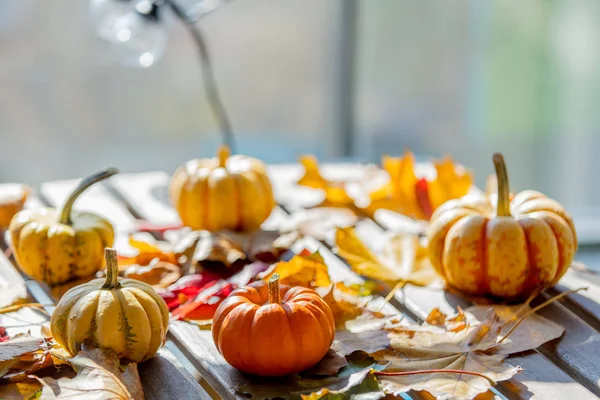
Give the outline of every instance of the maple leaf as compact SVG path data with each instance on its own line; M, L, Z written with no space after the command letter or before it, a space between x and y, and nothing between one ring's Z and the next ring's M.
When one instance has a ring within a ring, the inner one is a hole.
M536 313L532 313L530 307L526 305L516 305L512 306L502 305L496 305L492 306L473 306L464 311L479 319L492 312L496 314L502 323L502 328L499 336L503 337L510 332L515 324L519 323L506 339L499 342L496 348L497 352L503 354L512 354L534 349L549 341L560 337L564 332L565 328L558 324ZM518 320L525 315L527 316L521 321Z
M448 316L442 312L438 308L434 308L427 317L425 321L426 323L431 325L445 328L446 331L451 332L458 332L463 330L467 328L469 324L467 317L462 309L459 306L457 315L449 319Z
M304 252L294 256L290 261L281 261L277 263L264 274L260 277L267 282L272 275L277 274L280 276L280 282L285 285L293 286L316 287L328 286L332 283L328 272L328 268L322 257L318 252L306 254Z
M494 313L490 313L485 321L456 332L449 332L443 329L425 329L409 327L396 328L389 336L392 350L387 350L371 355L380 361L387 363L383 373L392 373L379 376L380 385L386 393L397 394L412 390L426 390L438 399L473 399L477 394L485 392L496 382L509 379L520 371L520 367L515 367L504 363L505 355L496 353L497 342L502 326L501 321ZM422 371L413 375L392 375L396 372L411 372ZM431 373L421 373L428 370L440 371Z
M83 346L82 350L74 357L66 360L78 374L73 378L63 378L57 379L49 378L37 379L44 385L39 399L43 400L50 399L62 399L82 397L91 400L99 400L108 398L115 399L137 400L144 398L143 392L136 364L132 363L128 364L122 372L119 360L114 350L90 349Z
M295 232L300 235L305 236L310 236L318 240L327 241L328 237L333 233L336 227L345 227L354 226L358 220L356 213L352 210L348 208L322 207L314 207L316 208L304 209L293 212L280 228L280 232Z
M413 284L419 286L425 286L431 284L440 279L429 262L425 248L416 235L398 235L391 237L385 247L381 258L377 256L361 241L353 228L337 228L335 238L337 249L337 253L344 258L355 272L368 278L384 282L393 286L400 282Z
M439 161L434 160L433 164L436 174L432 177L419 176L415 171L416 165L413 153L408 151L401 157L391 157L386 155L382 156L382 166L389 176L389 181L384 185L370 194L371 203L363 209L367 214L372 216L376 210L383 208L403 214L416 219L429 220L435 209L448 200L461 197L467 194L474 183L471 174L461 166L456 165L449 156Z
M354 201L347 193L346 188L347 182L343 181L327 180L321 175L316 157L309 155L301 156L299 161L303 166L305 170L304 174L297 182L298 185L316 189L320 189L324 191L324 201L315 207L353 207Z

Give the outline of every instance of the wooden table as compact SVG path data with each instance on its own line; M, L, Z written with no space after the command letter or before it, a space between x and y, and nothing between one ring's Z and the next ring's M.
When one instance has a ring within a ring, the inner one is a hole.
M512 356L508 360L511 364L523 366L524 371L510 380L500 383L488 393L488 398L511 399L545 398L550 399L586 399L600 397L600 276L571 269L556 287L541 295L539 301L566 290L587 286L589 291L569 295L562 300L543 309L540 314L564 326L567 330L560 339L547 343L536 350ZM218 397L227 399L248 398L235 391L235 387L246 380L245 376L228 365L214 348L210 332L184 322L172 322L169 328L169 340L176 348L174 352L187 358L179 360L201 376L196 379L183 368L169 349L163 349L157 358L140 365L140 371L147 399L188 399ZM168 203L167 188L169 176L165 171L135 174L122 174L94 187L78 199L75 209L92 210L107 217L116 227L118 234L116 246L120 250L127 247L126 236L142 219L159 224L177 223L180 219ZM279 226L292 214L318 202L321 192L296 186L295 182L303 172L299 165L270 166L270 173L279 205L265 224L271 228ZM465 300L441 290L409 286L396 294L391 304L412 320L420 321L436 306L446 313L469 305ZM361 278L353 273L344 262L331 251L332 243L327 240L319 240L309 237L301 240L293 249L307 248L320 251L329 267L333 280L361 282ZM359 235L376 249L386 231L397 230L403 217L386 211L379 211L374 220L361 219L356 228ZM37 195L28 202L28 208L45 205L60 206L78 179L43 183ZM363 168L355 164L323 165L324 176L331 179L354 177L363 172ZM56 301L45 287L34 281L27 280L28 293L39 302L49 304ZM0 256L0 274L14 274L13 265ZM425 394L409 392L406 398L428 398ZM210 396L198 383L197 379L209 385Z

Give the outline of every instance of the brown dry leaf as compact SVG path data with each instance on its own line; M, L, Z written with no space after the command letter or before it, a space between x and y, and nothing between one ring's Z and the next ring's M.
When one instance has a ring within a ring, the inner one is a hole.
M398 235L391 238L387 245L381 258L376 256L358 237L353 228L338 228L336 232L336 244L338 254L346 260L355 272L368 278L384 282L392 286L400 282L409 283L420 286L430 285L440 279L431 266L427 257L426 250L420 242L417 236L411 235Z
M361 351L370 354L374 354L390 347L390 341L388 332L376 329L377 330L370 330L357 332L353 332L345 330L341 331L336 331L334 341L332 345L332 349L341 355L345 356L357 351Z
M154 259L148 266L136 265L130 265L123 273L123 277L141 281L151 285L156 289L161 288L166 288L177 281L181 276L181 270L179 266L167 262L159 261L158 259Z
M302 376L308 377L315 376L336 376L340 369L348 365L346 358L341 355L330 349L324 357L314 366L308 370L302 372Z
M305 173L297 182L298 185L304 186L316 189L320 189L324 191L325 199L316 207L348 207L352 208L354 205L354 200L347 194L345 181L338 181L328 180L323 177L319 170L319 166L316 157L309 155L301 156L299 161L305 169Z
M564 332L564 327L536 313L528 315L516 328L507 339L497 346L497 352L503 354L511 354L534 349L549 341L560 337ZM500 335L506 335L521 316L530 311L530 307L526 306L515 306L496 305L492 306L472 306L465 311L479 319L493 311L499 318L503 325Z
M352 289L340 282L330 285L330 287L326 288L326 293L321 295L332 311L337 328L344 328L347 321L356 319L358 317L362 314L367 303L368 299L359 296L357 291L352 294Z
M387 362L385 372L419 371L436 369L457 370L475 373L480 375L461 373L433 373L404 376L379 376L380 385L386 393L399 394L411 390L423 390L429 392L438 399L471 399L480 393L486 392L491 386L490 380L496 382L509 379L521 370L503 362L506 355L496 353L497 340L503 325L496 315L491 313L483 323L471 326L458 332L450 332L433 327L426 329L422 326L396 328L389 336L392 349L372 355L381 362Z
M57 380L50 378L39 379L43 386L40 400L54 399L78 398L84 396L89 400L103 400L107 398L116 399L139 400L144 398L143 392L136 364L128 364L123 372L120 368L120 363L115 352L111 350L89 349L84 347L75 357L68 359L69 363L77 373L77 376L71 379L67 378L61 378Z
M218 232L200 231L191 231L180 239L174 247L175 253L179 256L185 256L188 261L188 269L184 274L190 274L195 273L200 264L204 262L216 262L221 263L227 266L231 266L237 262L246 260L246 255L241 247L226 236Z
M4 383L0 385L0 399L5 400L12 400L35 399L38 392L41 390L42 386L38 381L27 381L29 382L24 382Z
M281 233L276 230L258 230L248 233L242 233L230 231L225 231L219 232L240 247L250 261L260 261L270 263L278 261L283 253L284 253L298 240L298 234L294 232Z
M281 284L292 286L317 287L326 287L332 284L328 272L328 268L319 252L313 253L303 253L296 255L289 261L280 261L262 275L261 278L266 281L274 274L279 274Z

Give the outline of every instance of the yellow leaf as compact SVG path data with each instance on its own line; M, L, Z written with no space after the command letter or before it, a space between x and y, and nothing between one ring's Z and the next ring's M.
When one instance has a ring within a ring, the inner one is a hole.
M336 325L339 328L344 328L346 321L352 320L358 317L362 314L367 303L366 299L359 297L359 291L351 288L340 282L335 284L332 284L327 293L322 297L330 307L333 314Z
M400 234L389 238L384 247L383 254L377 256L360 240L353 228L338 228L336 232L336 243L338 254L345 259L355 272L368 278L384 282L393 286L400 282L409 283L420 286L430 285L440 279L429 262L426 247L421 243L416 235Z
M318 252L306 255L296 255L289 261L281 261L274 265L263 278L266 282L273 274L279 274L281 283L287 285L293 286L316 287L329 286L331 282L328 272L328 267Z
M361 241L356 234L354 228L340 228L338 227L336 231L336 241L337 251L340 256L344 258L355 272L365 277L393 284L401 280L401 277L394 271L382 263Z
M464 168L456 165L449 156L442 160L434 162L434 166L436 170L436 178L432 181L428 182L428 189L429 199L434 210L446 201L464 196L468 193L473 183L472 175Z
M317 207L354 207L354 200L346 193L346 182L342 181L328 180L324 178L320 172L317 159L311 155L301 156L299 161L304 166L305 172L303 176L296 183L300 185L316 189L324 190L325 198Z

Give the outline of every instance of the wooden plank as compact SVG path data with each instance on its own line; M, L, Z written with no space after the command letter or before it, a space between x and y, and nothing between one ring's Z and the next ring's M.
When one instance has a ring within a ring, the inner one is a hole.
M170 177L166 172L160 171L136 174L119 174L111 178L107 184L113 187L141 217L148 220L152 219L154 223L168 225L182 223L177 213L170 205L168 195L168 185Z

